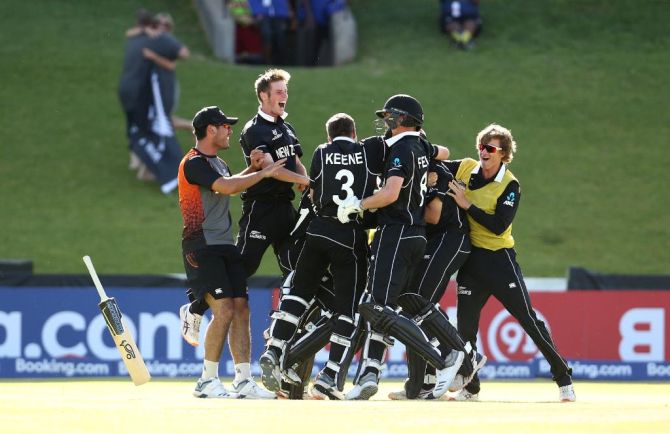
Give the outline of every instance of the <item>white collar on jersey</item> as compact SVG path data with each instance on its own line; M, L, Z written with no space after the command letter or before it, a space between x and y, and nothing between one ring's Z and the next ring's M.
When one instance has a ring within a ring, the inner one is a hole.
M331 143L338 140L343 140L348 141L354 143L356 143L356 140L352 139L351 137L343 136L337 136L331 140Z
M499 171L494 180L495 181L500 183L502 180L506 171L506 166L503 162ZM471 174L475 174L479 173L481 166L481 162L477 162L479 163L473 168Z
M262 111L260 106L259 105L258 111L258 115L259 115L266 120L270 122L275 123L276 121L275 117L269 115ZM284 119L288 116L288 112L284 112L280 118Z
M399 134L390 138L385 140L386 144L390 147L398 141L404 137L409 136L415 136L419 137L421 133L414 131L408 131Z

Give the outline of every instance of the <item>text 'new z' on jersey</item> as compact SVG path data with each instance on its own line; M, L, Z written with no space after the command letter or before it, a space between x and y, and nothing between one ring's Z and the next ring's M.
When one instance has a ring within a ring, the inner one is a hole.
M285 168L291 171L296 172L296 156L301 157L303 153L295 131L292 126L280 117L275 121L273 117L264 113L259 110L258 114L246 123L240 137L240 141L245 157L246 165L250 165L249 155L254 148L270 154L274 162L286 158ZM267 178L247 189L241 196L241 200L266 199L282 199L291 200L295 197L292 187L292 183L280 181L274 178Z
M427 190L427 176L430 162L438 153L438 148L419 136L419 132L405 132L386 140L386 144L391 148L385 165L383 178L385 183L390 177L399 176L404 180L397 200L379 210L378 225L392 224L413 225L425 225L424 217L425 201Z
M314 191L314 202L319 216L337 220L337 212L339 205L349 198L354 196L360 199L370 195L376 186L376 173L371 172L368 167L370 163L367 147L347 137L337 137L330 143L319 146L315 151L310 168L311 187Z

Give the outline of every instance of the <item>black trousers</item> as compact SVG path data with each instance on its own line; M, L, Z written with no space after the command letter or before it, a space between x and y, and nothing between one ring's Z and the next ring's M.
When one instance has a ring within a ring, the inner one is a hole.
M424 255L414 274L409 287L411 291L421 295L432 303L437 303L443 296L450 278L465 262L470 252L471 246L468 235L459 231L449 231L444 233L434 235L428 238Z
M459 272L457 279L458 283L458 307L457 311L458 331L464 340L475 345L481 311L490 296L495 297L520 324L549 363L554 381L558 381L572 374L571 370L558 351L544 322L538 319L531 302L516 256L514 249L502 249L495 251L473 247L471 253ZM472 393L479 392L479 382L477 378L466 388Z
M332 222L317 217L309 225L304 246L297 262L291 293L306 300L311 299L319 288L323 277L329 268L332 275L335 298L334 309L335 313L353 318L357 310L358 303L366 285L367 259L368 255L367 236L363 229L352 225L343 225L336 221Z
M268 247L272 245L275 255L278 259L282 247L288 239L297 219L297 213L292 204L289 200L264 201L258 200L248 200L243 203L243 213L239 222L239 231L236 243L241 253L245 268L248 277L253 275L257 270L264 254Z
M295 235L290 236L288 240L284 243L280 249L279 260L280 269L285 279L292 272L296 270L298 260L304 248L306 235L297 238ZM318 288L316 291L316 300L322 308L330 312L335 311L335 295L332 274L328 268L325 273L321 278L318 284ZM295 272L289 282L285 282L285 285L292 288Z
M411 278L422 260L426 245L425 230L424 226L385 225L377 228L373 240L368 276L368 290L372 295L373 300L380 305L396 306L398 296L408 291Z

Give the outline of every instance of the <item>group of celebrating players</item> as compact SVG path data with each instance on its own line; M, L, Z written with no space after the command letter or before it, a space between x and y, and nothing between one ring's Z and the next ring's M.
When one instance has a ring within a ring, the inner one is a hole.
M284 121L290 74L276 68L261 74L254 84L260 106L258 112L244 127L240 140L248 168L234 176L216 152L228 148L234 122L216 107L205 107L192 120L197 141L180 165L179 182L180 204L184 218L183 252L191 302L180 309L183 337L197 346L200 320L206 309L211 309L212 319L205 335L204 369L193 394L198 397L270 398L275 396L296 399L367 400L376 394L386 351L396 339L406 345L409 377L401 391L390 393L390 399L440 399L450 390L458 400L477 400L479 389L477 373L487 359L475 349L479 313L490 294L501 300L534 340L551 365L561 401L575 401L569 367L557 351L545 326L535 315L514 256L511 224L520 196L519 183L506 168L516 148L510 132L497 124L488 125L477 137L480 161L469 159L449 161L449 149L429 143L422 129L424 118L422 105L410 95L393 95L377 113L384 135L358 140L354 118L344 113L334 114L326 123L327 143L316 147L308 173L300 160L302 150L294 129ZM266 249L272 244L284 276L279 304L266 333L266 350L259 360L265 392L255 384L249 372L248 317L246 278L254 274ZM459 330L452 325L438 304L452 275L459 269ZM236 369L232 391L218 381L218 362L227 334ZM228 195L242 192L243 211L236 243L232 242ZM330 343L329 359L308 391L315 353ZM476 249L509 258L509 263L480 272L496 258L485 258L466 265ZM361 356L352 389L344 393L347 374L355 353L361 350ZM292 206L294 183L303 192L298 213ZM515 295L501 295L496 287L514 288ZM508 269L516 276L510 285Z

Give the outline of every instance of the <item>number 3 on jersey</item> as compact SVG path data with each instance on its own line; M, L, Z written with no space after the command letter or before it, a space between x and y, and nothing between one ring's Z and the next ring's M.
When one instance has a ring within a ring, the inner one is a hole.
M346 194L345 199L340 199L339 195L333 195L332 198L334 203L339 206L345 201L354 195L354 191L350 188L354 182L354 177L353 173L349 170L345 169L341 169L335 174L335 179L340 180L344 179L343 184L341 188Z

